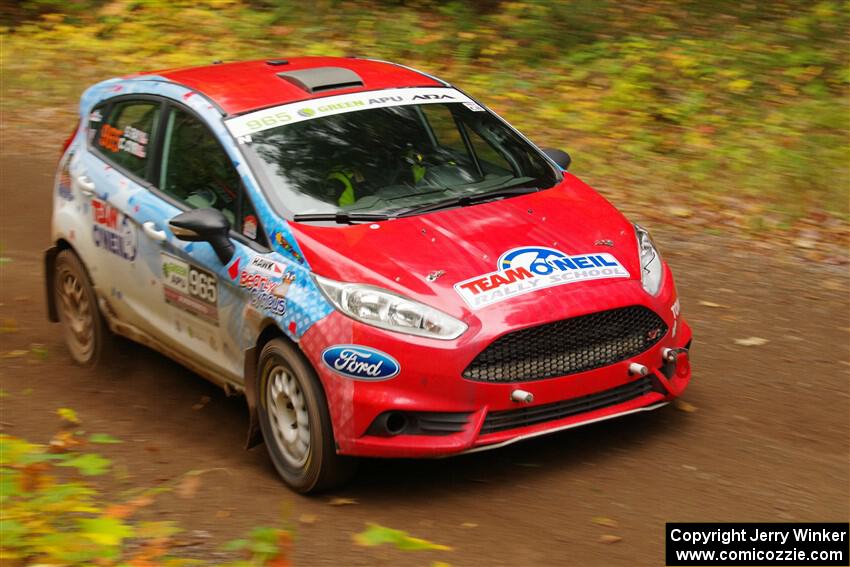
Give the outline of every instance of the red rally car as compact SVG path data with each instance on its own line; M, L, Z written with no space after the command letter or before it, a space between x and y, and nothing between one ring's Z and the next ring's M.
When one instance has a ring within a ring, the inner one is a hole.
M250 412L249 443L263 440L277 469L290 488L309 493L345 480L355 457L437 457L494 448L531 437L662 406L683 392L690 379L691 330L682 318L672 275L646 229L631 223L594 190L566 171L571 159L563 151L539 149L486 106L445 81L404 66L370 59L309 57L223 64L134 75L95 84L82 95L79 125L66 145L56 176L51 248L45 254L50 319L61 322L72 358L84 365L100 364L110 353L110 337L120 334L155 348L225 388L245 395Z

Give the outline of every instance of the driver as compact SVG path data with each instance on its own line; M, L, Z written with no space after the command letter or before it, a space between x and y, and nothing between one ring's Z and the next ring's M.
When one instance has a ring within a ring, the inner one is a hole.
M359 170L350 167L338 166L331 169L326 179L326 186L329 195L336 199L338 206L343 207L351 205L363 196L365 178ZM423 180L427 172L423 155L412 148L408 148L404 155L403 162L409 168L410 178L406 182L411 182L414 187Z

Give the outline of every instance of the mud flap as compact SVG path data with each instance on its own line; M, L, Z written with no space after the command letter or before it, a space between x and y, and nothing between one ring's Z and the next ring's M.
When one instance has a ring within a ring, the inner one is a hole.
M46 288L47 310L48 320L52 322L59 322L58 314L55 302L55 295L53 292L53 283L55 272L55 267L56 257L61 250L56 246L53 246L45 250L44 255L45 281Z
M248 450L258 445L263 442L262 434L259 425L257 414L257 405L258 401L257 386L257 350L255 346L246 350L244 354L244 391L249 411L249 422L245 449Z

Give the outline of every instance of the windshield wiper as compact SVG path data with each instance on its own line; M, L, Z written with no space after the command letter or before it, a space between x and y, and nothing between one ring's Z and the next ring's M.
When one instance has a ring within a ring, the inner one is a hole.
M536 187L510 187L512 188L500 189L473 195L466 195L436 202L416 207L396 211L394 216L401 217L411 216L448 208L459 207L464 207L492 200L532 193L541 190Z
M297 222L335 222L339 224L352 224L360 222L375 222L416 215L448 208L468 206L492 200L526 194L541 190L535 187L512 187L504 189L499 189L479 194L456 197L416 207L398 210L391 213L348 212L342 211L334 213L307 213L294 215L293 220Z
M388 220L392 217L383 213L371 213L349 212L340 211L335 213L312 213L298 214L294 215L293 220L297 222L313 222L332 221L341 224L353 224L359 222L371 222Z

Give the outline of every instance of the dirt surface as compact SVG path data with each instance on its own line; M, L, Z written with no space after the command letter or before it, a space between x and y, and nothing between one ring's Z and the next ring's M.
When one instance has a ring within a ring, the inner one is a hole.
M211 554L218 542L235 538L253 526L291 522L297 533L295 565L426 565L438 559L457 565L662 565L665 521L845 521L849 520L850 356L847 268L814 265L790 254L766 252L735 240L656 231L663 252L674 269L685 315L694 328L693 380L684 398L692 407L674 406L525 442L497 451L435 461L368 461L350 485L329 496L305 497L292 494L278 480L263 446L243 451L247 416L242 398L232 398L179 365L141 346L129 345L119 369L91 372L72 366L57 326L46 321L41 252L48 245L53 159L0 159L0 242L10 262L2 265L0 320L15 319L20 329L0 336L0 353L44 343L49 353L44 361L33 356L0 359L3 431L35 441L46 442L58 426L57 407L75 408L89 431L108 432L126 442L101 448L120 467L108 490L174 484L189 470L208 469L194 498L163 495L148 513L175 520L188 530L182 540L197 553ZM453 551L410 554L354 546L351 537L371 520L453 547ZM761 346L740 346L735 339L766 338ZM353 498L355 504L331 506L335 497ZM614 528L593 523L600 516L617 522ZM613 545L599 541L606 533L623 539Z

